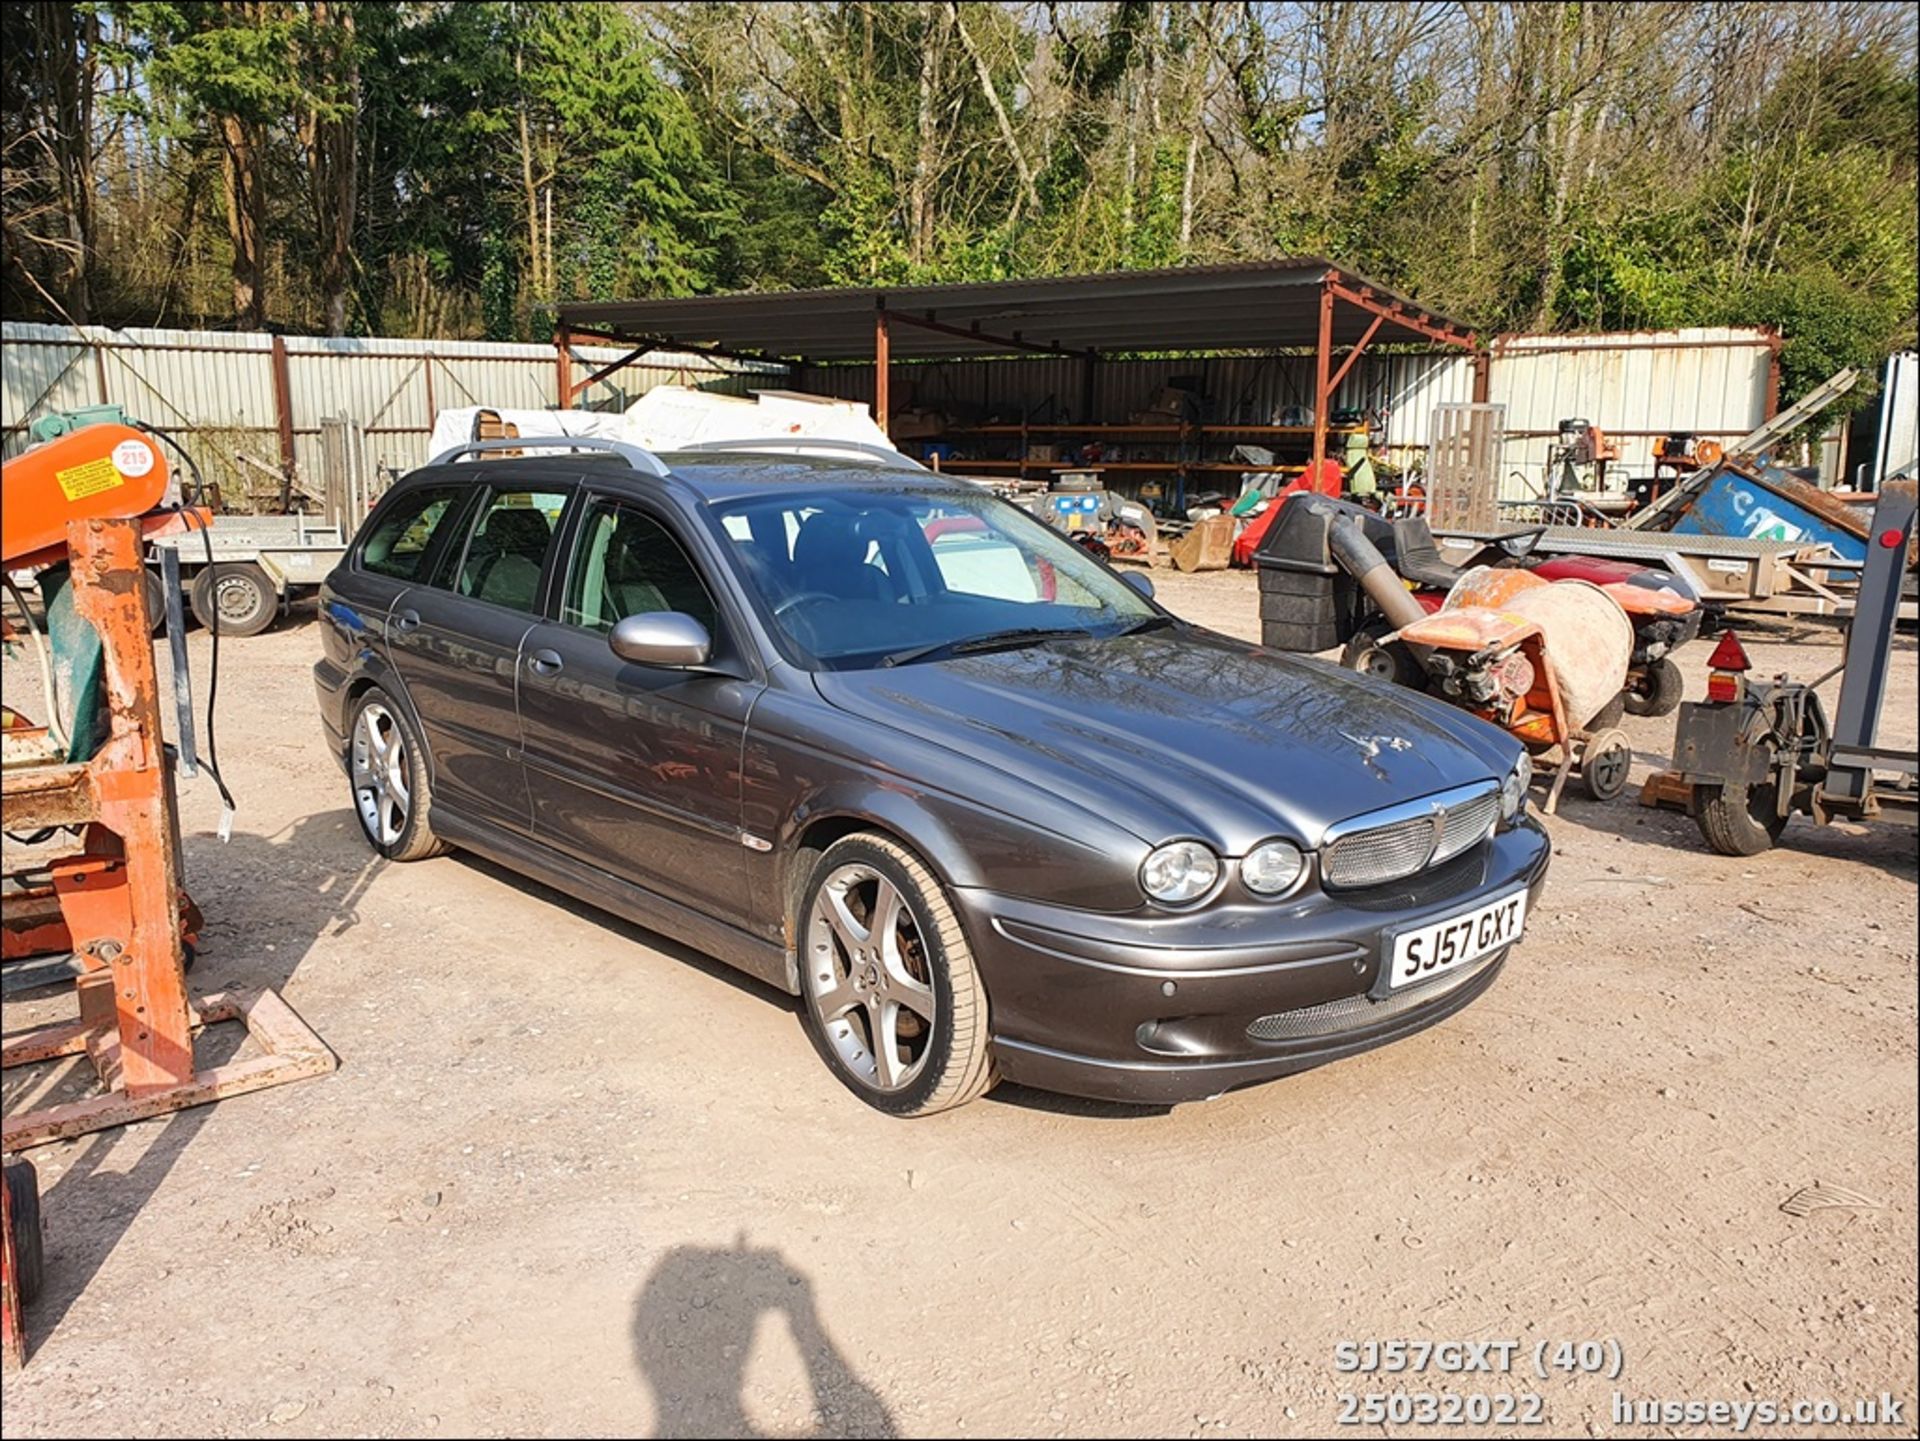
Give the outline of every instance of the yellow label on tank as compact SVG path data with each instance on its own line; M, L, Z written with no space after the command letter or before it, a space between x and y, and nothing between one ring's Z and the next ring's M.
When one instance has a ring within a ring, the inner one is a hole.
M125 479L109 457L102 456L79 465L55 472L55 478L67 500L71 502L112 489L125 484Z

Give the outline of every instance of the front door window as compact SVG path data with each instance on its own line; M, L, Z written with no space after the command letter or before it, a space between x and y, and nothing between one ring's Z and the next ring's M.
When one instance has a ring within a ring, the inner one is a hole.
M715 610L711 597L679 542L655 519L635 507L608 499L594 500L585 515L560 617L566 623L606 634L618 620L634 615L668 611L687 613L713 633L715 629Z

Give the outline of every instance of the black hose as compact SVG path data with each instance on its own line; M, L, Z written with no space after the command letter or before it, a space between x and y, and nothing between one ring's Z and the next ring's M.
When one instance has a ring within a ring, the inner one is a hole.
M1374 544L1366 537L1359 524L1343 517L1334 517L1328 528L1328 546L1334 557L1360 585L1396 631L1423 619L1427 612L1409 593L1401 579Z
M206 743L203 764L213 779L224 806L224 811L220 833L223 841L229 837L232 816L237 809L234 799L219 770L215 732L215 707L218 686L220 630L217 597L217 579L210 531L194 507L183 503L181 513L188 523L200 530L205 548L207 571L214 585L215 603L208 607L207 623L211 639L209 686L205 712ZM166 430L148 423L135 421L137 428L165 442L182 458L191 474L196 498L205 497L206 487L197 463L188 451Z

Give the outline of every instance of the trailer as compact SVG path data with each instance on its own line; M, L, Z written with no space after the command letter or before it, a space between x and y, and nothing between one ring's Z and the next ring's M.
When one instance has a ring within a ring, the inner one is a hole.
M1550 526L1535 548L1541 553L1607 557L1663 568L1683 582L1704 607L1800 616L1844 617L1853 613L1861 573L1868 560L1869 532L1866 512L1765 459L1793 431L1811 420L1855 384L1857 372L1844 369L1752 432L1711 455L1662 494L1618 523L1582 510L1572 524ZM1500 538L1500 532L1448 530L1441 538L1470 548ZM1895 602L1902 619L1915 617L1911 579Z
M1844 616L1853 608L1852 582L1862 562L1838 556L1826 542L1601 528L1582 526L1548 526L1533 548L1541 555L1576 555L1626 561L1661 569L1675 576L1703 607L1773 614ZM1457 551L1472 550L1510 535L1530 532L1534 528L1508 526L1495 530L1454 529L1436 537L1442 545Z
M321 418L319 474L313 492L320 505L320 514L216 515L204 534L195 530L148 544L146 555L150 613L157 618L165 614L167 551L178 561L181 589L199 623L210 626L217 613L222 635L251 636L271 627L293 601L313 592L343 557L350 539L393 477L369 460L363 426L344 416Z
M180 583L196 619L211 628L216 620L223 636L251 636L266 630L298 596L314 591L344 555L348 538L340 525L315 516L296 514L277 516L217 515L205 529L148 540L145 558L151 613L156 619L164 614L166 551L173 551L179 564Z

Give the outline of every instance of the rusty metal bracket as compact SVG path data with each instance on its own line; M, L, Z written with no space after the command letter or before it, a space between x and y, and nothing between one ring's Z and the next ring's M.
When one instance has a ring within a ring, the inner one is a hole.
M140 551L141 524L134 520L92 518L66 528L77 612L101 635L109 726L94 757L79 765L10 765L0 771L0 812L8 829L61 825L84 826L82 849L45 863L52 882L28 885L6 895L6 958L70 949L82 973L75 982L80 1019L29 1030L0 1046L0 1069L85 1052L106 1089L103 1095L7 1117L0 1125L0 1151L10 1151L333 1070L336 1060L316 1035L271 991L225 993L194 1003L186 993L183 947L200 926L199 913L180 886L180 843L169 756L162 742L159 696ZM263 1054L202 1072L194 1065L193 1032L218 1020L243 1020Z
M194 1031L225 1021L242 1021L262 1053L191 1073L185 1082L137 1096L120 1089L8 1118L0 1126L0 1151L15 1152L50 1142L333 1071L338 1059L276 992L262 989L216 992L191 1002L191 1024ZM0 1069L86 1052L105 1084L118 1067L119 1037L110 1029L92 1026L83 1020L55 1023L22 1033L0 1050Z

